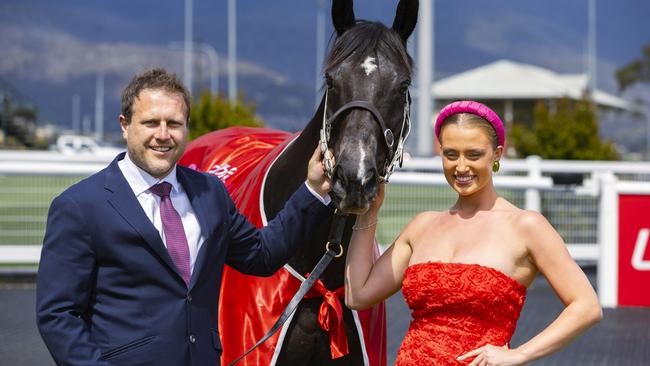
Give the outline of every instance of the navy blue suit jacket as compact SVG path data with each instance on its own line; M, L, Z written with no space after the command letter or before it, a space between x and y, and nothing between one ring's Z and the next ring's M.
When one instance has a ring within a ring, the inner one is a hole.
M41 334L56 363L65 365L219 365L221 350L218 327L219 291L224 262L245 274L270 275L280 268L306 239L313 228L325 219L332 211L319 201L302 185L286 204L285 208L265 228L258 230L239 213L221 181L211 176L178 166L177 177L187 194L198 219L205 241L199 251L189 288L178 274L157 230L149 220L117 165L117 161L123 158L122 153L107 168L72 186L53 200L49 211L37 282L37 322Z

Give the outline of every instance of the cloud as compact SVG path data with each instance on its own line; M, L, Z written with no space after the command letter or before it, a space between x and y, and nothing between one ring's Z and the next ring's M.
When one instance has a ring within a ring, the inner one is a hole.
M560 73L586 73L587 58L586 53L586 32L580 33L559 24L550 23L541 18L520 13L502 17L497 23L491 18L478 15L471 15L470 26L465 28L464 41L467 46L481 51L498 59L505 58L511 58L517 61L544 67ZM600 57L597 61L597 83L599 88L611 92L615 92L617 87L614 75L616 66Z
M4 50L0 62L0 75L9 75L35 81L46 81L54 83L63 83L73 79L98 73L111 74L128 77L144 69L154 67L163 67L176 72L182 71L183 57L182 51L172 49L164 45L127 42L86 42L68 33L54 29L17 27L3 23L0 27L0 49ZM243 76L262 77L279 84L287 81L283 76L252 62L240 61L238 65L238 75ZM199 67L203 70L208 70L208 59L197 52L195 58L195 67ZM225 74L226 62L221 62L219 74ZM204 78L208 78L207 72L203 72ZM227 60L223 56L219 60Z

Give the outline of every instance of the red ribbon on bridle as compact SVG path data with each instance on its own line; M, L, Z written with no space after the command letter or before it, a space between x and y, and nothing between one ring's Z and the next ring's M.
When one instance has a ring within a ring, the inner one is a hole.
M320 306L318 320L320 326L324 331L329 332L331 356L333 360L349 354L347 339L343 316L343 309L339 299L344 297L344 288L343 286L333 291L328 290L319 278L314 284L304 298L312 298L323 297L323 301Z

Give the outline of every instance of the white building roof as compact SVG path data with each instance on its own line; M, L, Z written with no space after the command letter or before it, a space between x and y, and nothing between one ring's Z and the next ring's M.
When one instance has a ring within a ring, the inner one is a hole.
M580 99L587 84L587 76L583 74L560 74L542 67L505 60L500 60L489 64L441 79L435 82L432 89L433 97L438 99L555 99L566 97L573 99ZM630 105L626 100L597 89L592 96L597 105L622 109L629 109Z

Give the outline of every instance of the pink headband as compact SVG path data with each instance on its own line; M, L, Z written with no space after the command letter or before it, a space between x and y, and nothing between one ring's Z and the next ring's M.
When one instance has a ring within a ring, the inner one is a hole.
M505 131L503 123L496 113L486 106L478 102L472 101L456 101L444 107L439 114L436 120L435 127L435 133L437 138L440 139L440 132L442 124L448 117L460 113L468 113L476 115L485 119L491 124L496 132L498 140L498 145L505 146Z

